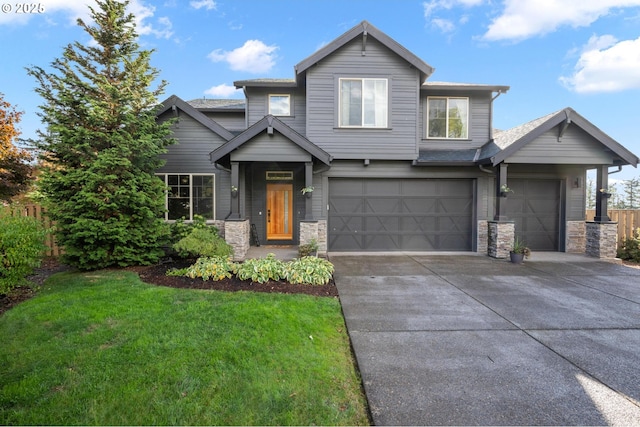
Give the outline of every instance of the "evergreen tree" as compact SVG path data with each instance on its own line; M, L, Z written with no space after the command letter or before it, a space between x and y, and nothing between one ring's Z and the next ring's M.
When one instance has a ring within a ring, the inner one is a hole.
M594 178L590 177L587 179L586 198L586 209L595 209L595 198L596 194Z
M640 195L640 177L636 177L622 182L624 194L624 209L636 209L640 208L640 203L639 199Z
M75 42L64 48L62 56L51 63L51 73L36 65L26 70L40 83L36 90L44 99L40 115L47 128L39 133L34 145L40 150L43 169L39 182L40 189L46 199L45 205L51 218L56 222L59 241L65 250L65 262L83 269L155 263L163 255L161 248L168 230L161 217L164 207L164 185L153 173L163 164L159 157L171 143L169 123L156 123L157 96L162 93L166 82L160 82L155 90L150 88L160 72L149 65L152 51L140 49L133 15L126 13L127 2L112 0L97 0L97 8L89 8L95 25L89 26L79 18L78 24L94 41L87 44Z

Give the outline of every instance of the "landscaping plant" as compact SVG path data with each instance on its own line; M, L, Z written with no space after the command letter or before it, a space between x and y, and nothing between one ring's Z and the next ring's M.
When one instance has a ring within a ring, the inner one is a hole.
M27 275L40 265L45 249L44 241L46 233L42 223L35 218L23 216L11 216L10 211L11 207L0 208L0 254L0 295L7 294L14 288L25 283Z
M195 264L187 268L182 275L192 278L200 277L204 280L210 280L217 281L232 277L232 273L236 270L237 265L231 261L229 257L213 256L199 258Z
M206 227L204 228L193 228L190 233L175 244L173 248L180 256L185 258L190 257L228 257L233 255L233 248L223 239L217 234L217 230L213 227Z
M313 256L308 256L293 260L286 264L284 278L289 282L294 284L326 285L331 280L334 270L333 264L327 260Z
M635 232L635 237L625 239L622 245L617 252L617 257L626 260L640 263L640 227Z
M246 260L238 265L236 273L238 278L242 280L249 280L260 283L264 283L270 280L278 281L285 276L285 263L275 257L275 254L269 253L265 258L251 259Z
M48 215L56 224L58 241L64 248L64 262L84 270L115 266L156 263L164 254L162 248L168 236L168 229L163 221L165 186L154 174L164 163L159 157L173 141L170 137L171 121L157 122L158 95L162 93L166 84L161 80L155 89L151 88L160 71L150 66L151 51L139 49L135 15L126 12L128 1L98 0L95 9L91 7L89 24L78 18L78 24L89 36L64 48L62 57L54 60L46 69L36 65L26 70L39 84L35 91L44 99L40 116L46 128L38 132L38 139L32 142L40 152L41 172L38 183Z

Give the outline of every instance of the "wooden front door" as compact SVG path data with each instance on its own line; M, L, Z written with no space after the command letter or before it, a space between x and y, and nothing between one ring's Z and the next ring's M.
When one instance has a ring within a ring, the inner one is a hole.
M267 240L291 240L293 237L293 184L271 183L267 183Z

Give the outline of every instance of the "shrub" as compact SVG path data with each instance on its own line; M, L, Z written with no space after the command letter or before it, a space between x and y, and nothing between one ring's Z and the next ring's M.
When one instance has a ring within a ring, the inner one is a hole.
M308 256L314 255L317 253L318 249L318 245L316 239L312 239L309 243L302 245L301 244L298 248L298 257L300 258Z
M32 272L34 268L39 266L45 249L44 241L46 232L41 222L34 218L30 217L17 216L13 217L9 215L7 211L0 211L0 246L0 294L6 294L14 288L26 282L26 277Z
M186 224L184 217L180 218L169 225L171 242L174 244L186 237L195 229L199 229L210 228L214 230L217 235L218 229L212 226L207 226L205 218L203 216L195 214L192 222Z
M286 270L285 279L293 284L300 284L323 285L327 284L330 280L334 271L334 267L332 263L324 259L312 256L306 256L287 263Z
M195 264L187 268L185 276L192 278L200 277L204 280L215 280L213 281L221 280L232 277L232 273L236 268L236 264L231 261L229 257L212 256L214 257L202 257L197 260Z
M617 256L622 259L631 261L636 262L640 262L640 228L636 229L635 238L631 238L625 239L621 247L617 252Z
M213 256L227 257L233 255L233 250L231 246L224 241L221 237L217 235L217 230L213 227L207 227L203 228L193 228L189 234L172 246L181 257L215 257Z
M250 279L255 282L264 283L270 280L279 280L285 276L285 263L277 259L273 253L269 253L265 258L249 259L238 265L236 273L239 279L244 280Z

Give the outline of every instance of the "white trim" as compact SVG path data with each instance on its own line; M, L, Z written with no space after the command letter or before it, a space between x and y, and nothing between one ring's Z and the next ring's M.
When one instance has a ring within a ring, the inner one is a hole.
M164 218L166 222L173 222L177 220L173 219L169 219L168 204L169 199L168 194L169 183L168 182L168 176L173 175L179 176L182 175L189 175L189 218L185 218L185 222L192 222L194 214L193 209L194 204L193 201L194 194L193 187L193 176L203 176L212 177L212 212L213 218L209 219L206 219L206 222L211 222L216 220L216 174L208 173L182 173L178 172L176 173L156 173L155 175L162 178L167 189L165 192L165 207Z
M269 93L267 97L268 109L268 114L270 114L276 116L287 117L292 116L292 99L291 94L279 94L275 93L273 94ZM284 97L288 98L289 110L288 114L274 114L271 110L271 97Z
M390 106L389 105L389 79L385 77L340 77L338 80L338 128L375 129L387 129L389 125ZM342 81L346 80L362 81L362 89L364 93L364 81L385 81L386 111L385 124L378 126L365 125L365 119L364 96L361 97L361 121L362 125L346 125L342 123Z
M446 96L428 96L426 103L425 134L425 138L433 140L435 139L442 140L470 140L469 135L470 131L469 127L470 115L470 97ZM446 132L448 135L449 121L449 100L453 99L466 100L467 106L465 127L466 131L466 136L459 138L452 138L447 135L443 137L429 137L429 101L432 99L442 99L446 100Z

